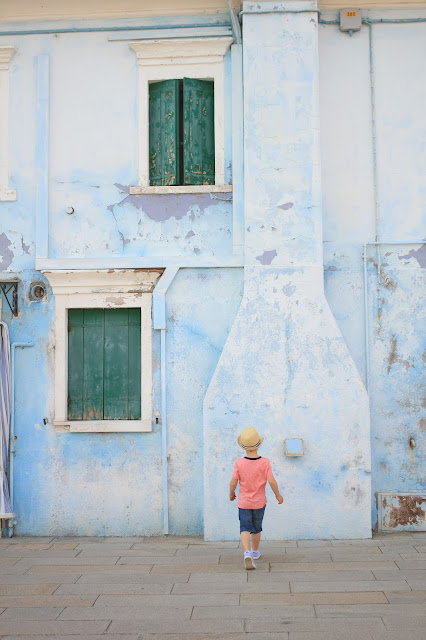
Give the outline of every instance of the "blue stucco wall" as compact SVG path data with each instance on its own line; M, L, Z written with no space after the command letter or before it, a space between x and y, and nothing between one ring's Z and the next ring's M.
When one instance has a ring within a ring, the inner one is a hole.
M282 508L270 501L265 522L267 537L367 537L376 520L375 491L417 491L425 487L421 463L424 456L424 321L422 298L425 256L422 244L381 247L381 281L377 282L378 250L368 247L368 313L370 360L370 414L364 386L366 370L362 245L375 239L410 241L424 238L425 130L426 93L420 78L426 65L425 24L373 26L377 144L377 193L374 186L368 28L350 37L333 25L316 25L316 14L245 16L244 20L245 110L245 268L181 268L167 294L167 399L168 409L170 533L234 539L239 535L234 504L227 503L227 485L238 449L235 441L240 430L252 423L266 436L262 453L270 458L286 499ZM161 424L146 434L68 434L54 431L54 298L49 287L46 301L29 304L29 284L44 277L35 270L36 174L40 151L36 143L36 55L50 56L49 258L184 257L226 259L233 254L233 205L209 195L131 196L128 187L137 184L137 59L125 41L108 42L108 33L0 37L0 44L17 47L10 65L10 188L17 188L17 202L0 202L0 268L6 278L19 276L19 317L13 319L4 304L3 318L9 323L12 341L34 341L34 348L16 351L16 417L15 506L18 534L153 535L162 534ZM231 66L229 53L225 59L226 182L232 181ZM297 436L305 438L305 458L293 460L283 457L283 439ZM158 332L154 332L154 410L161 409ZM420 11L370 14L389 17L424 16ZM172 25L182 19L166 18Z
M375 109L377 192L374 187L374 163L372 141L372 104L370 91L369 36L367 27L349 37L335 26L319 25L320 56L321 146L323 194L325 290L329 303L363 380L366 374L363 262L363 243L374 241L377 232L379 239L397 244L367 247L368 320L372 461L372 518L375 526L377 518L375 492L413 492L425 490L424 464L425 448L424 354L425 342L424 290L425 244L399 244L425 239L424 193L426 188L425 127L426 91L418 79L426 63L426 23L410 24L375 24L372 28L372 49L374 76L374 105ZM390 11L369 13L372 19L426 19L426 11ZM404 513L397 528L411 528ZM409 446L410 437L415 439L414 449Z

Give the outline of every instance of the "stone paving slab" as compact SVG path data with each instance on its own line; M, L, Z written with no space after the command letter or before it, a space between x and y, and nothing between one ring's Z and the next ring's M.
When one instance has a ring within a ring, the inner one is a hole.
M44 565L34 564L31 568L27 569L27 573L43 573L47 574L64 573L72 574L95 573L103 573L106 571L118 571L122 572L127 571L131 572L134 571L140 573L150 573L151 569L153 565L144 564L140 565L108 565L104 563L99 565L93 564L67 565ZM173 567L175 570L177 567Z
M287 632L279 633L254 633L249 635L243 632L244 633L232 633L208 634L202 633L194 634L190 633L186 634L175 633L167 634L145 634L142 636L142 640L289 640L289 635ZM106 640L110 640L108 635Z
M405 630L403 631L387 631L383 633L379 632L372 632L372 640L425 640L425 635L424 630L417 631L409 630Z
M179 583L187 583L190 577L190 573L168 573L151 575L145 572L138 572L137 569L134 571L117 571L113 572L109 571L82 574L78 579L73 581L77 584L102 584L106 583L113 584L146 584Z
M2 636L2 640L76 640L76 638L80 638L83 636L79 635L20 635L14 635ZM100 635L94 635L90 634L83 637L91 640L140 640L141 636L140 634L108 634L106 637L104 634Z
M6 620L55 620L64 609L63 607L39 607L35 608L29 607L23 607L19 608L8 608L4 610L0 617L0 624Z
M74 638L79 635L84 637L93 634L103 634L109 626L109 621L73 621L69 622L61 621L45 621L35 620L27 621L7 620L0 618L0 634L16 636L30 634L54 635L56 637L67 634L73 634Z
M144 608L147 607L150 611L152 607L181 607L204 606L215 608L222 606L235 606L238 610L239 600L239 594L193 594L191 595L144 595L140 596L130 595L102 595L98 597L94 608L103 607L119 607L123 606L128 607Z
M82 637L81 635L21 635L15 636L10 635L6 636L2 636L2 640L75 640ZM140 634L108 634L106 637L104 634L100 635L94 635L90 634L83 637L92 640L140 640L141 636Z
M290 632L289 636L289 640L371 640L372 637L369 632L349 631L342 631L337 633L323 632Z
M184 573L201 573L205 574L216 573L231 573L235 572L235 565L219 564L182 564L181 566L174 564L176 565L154 565L150 574L166 574L181 571ZM259 564L256 570L259 572L269 572L269 564ZM243 562L243 558L241 555L241 570L244 571ZM121 567L127 565L119 565Z
M77 581L81 574L79 573L56 573L56 572L45 574L41 573L29 573L29 572L13 575L14 574L4 575L1 571L0 578L0 585L19 584L68 583L73 583Z
M199 638L199 634L218 634L244 631L244 620L240 619L226 620L188 620L172 619L164 620L149 620L137 621L113 620L111 624L108 628L108 633L132 633L153 634L196 634ZM251 636L246 640L252 640ZM108 634L105 640L108 640Z
M388 600L383 593L379 592L354 592L332 593L294 593L286 594L280 593L258 594L241 594L240 603L254 607L261 605L288 604L300 605L339 604L387 604Z
M425 609L423 605L419 604L377 604L355 605L321 605L315 606L316 615L320 617L367 617L372 616L376 617L380 616L420 616L425 614Z
M417 590L411 591L386 591L384 592L387 599L390 603L404 603L408 602L415 603L419 603L423 602L426 603L426 590Z
M184 566L191 562L191 559L180 556L147 556L125 557L123 556L117 559L117 565L129 565L136 564L141 565L145 564L158 566L161 565ZM197 556L196 561L197 564L215 565L219 564L219 553L213 554ZM85 556L89 561L90 554ZM239 560L242 564L241 554Z
M0 557L0 567L11 566L15 565L18 561L18 558L14 557L10 556L12 557ZM7 551L3 553L5 553L8 551L6 550Z
M351 581L321 582L290 582L291 591L296 593L309 592L361 592L382 591L386 590L391 591L401 591L405 590L410 591L410 587L407 582L402 580L398 581L359 581L349 580Z
M28 594L23 596L0 596L0 607L8 608L25 607L39 607L43 608L48 607L65 607L69 606L90 607L94 605L96 598L95 596L82 596L68 595L64 596L58 595L32 596Z
M139 605L137 606L104 606L85 608L87 607L70 607L63 609L58 618L60 620L130 620L153 619L157 620L170 619L174 620L183 619L188 619L191 617L192 609L191 605L184 607L166 606L146 607Z
M272 563L270 568L271 572L296 571L343 571L355 569L367 569L371 570L380 568L383 569L395 569L397 565L392 561L379 561L361 562L357 561L351 562L342 562L332 561L334 562L322 563L307 562L305 563Z
M107 583L81 584L82 583L60 585L55 592L55 595L120 595L159 595L163 594L167 595L171 593L173 588L179 586L179 583L168 582L161 584L125 584L119 583L111 584ZM194 592L199 593L199 589Z
M280 632L285 631L290 632L319 632L341 634L347 633L351 631L361 634L365 634L368 639L368 633L374 630L384 632L386 629L382 620L380 617L365 619L352 619L314 618L294 620L281 616L282 617L250 619L245 622L245 631L249 633L258 632ZM250 634L246 640L251 640Z
M409 579L418 580L426 580L426 570L399 570L397 567L393 570L373 569L374 578L378 580L394 580L403 579L408 581Z
M0 585L0 596L25 596L46 595L50 595L63 585L57 584L51 584L19 584L18 585L12 584Z
M175 584L173 588L172 594L192 594L207 593L230 594L238 593L239 594L254 594L283 593L290 593L289 582L278 583L276 582L271 583L265 582L259 583L255 583L228 581L227 576L222 579L223 580L205 583L197 582L181 583Z
M325 565L324 570L312 571L306 571L294 572L294 571L270 573L269 574L259 573L252 571L248 573L248 582L262 583L266 581L269 583L273 582L288 581L296 582L329 581L346 581L350 580L365 581L374 581L375 579L373 572L366 569L355 569L351 571L329 571L329 565ZM399 573L397 571L393 580L399 580ZM191 575L190 582L196 577Z
M242 604L238 607L227 606L215 607L211 607L195 606L192 614L192 619L196 619L213 618L222 620L236 618L252 619L256 618L285 617L289 619L296 618L306 618L315 616L315 611L314 606L310 605L257 606L253 607Z
M386 629L393 631L400 630L405 633L407 630L422 631L425 635L426 623L426 615L423 608L423 615L404 615L403 613L400 615L394 615L394 611L391 615L384 615L383 619Z

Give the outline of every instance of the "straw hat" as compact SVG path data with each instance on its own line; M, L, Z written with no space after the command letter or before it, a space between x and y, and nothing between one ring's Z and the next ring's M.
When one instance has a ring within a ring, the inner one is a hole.
M238 442L239 446L245 450L249 450L258 448L263 443L264 439L263 437L260 437L257 431L254 427L249 427L242 431L242 432L238 438Z

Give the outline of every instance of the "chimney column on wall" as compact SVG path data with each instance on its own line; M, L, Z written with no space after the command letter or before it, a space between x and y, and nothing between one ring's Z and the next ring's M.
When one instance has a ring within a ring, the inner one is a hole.
M318 79L318 19L316 2L245 2L243 6L245 267L244 272L244 297L204 400L204 441L209 447L205 460L205 539L234 539L237 529L234 504L222 505L220 519L216 514L217 497L226 495L232 465L239 452L236 440L240 431L253 424L265 438L260 454L271 458L275 474L286 497L283 507L274 503L268 506L267 534L270 539L311 538L362 538L371 536L370 436L368 399L365 389L324 295L323 278ZM285 438L302 438L304 455L293 459L284 455Z

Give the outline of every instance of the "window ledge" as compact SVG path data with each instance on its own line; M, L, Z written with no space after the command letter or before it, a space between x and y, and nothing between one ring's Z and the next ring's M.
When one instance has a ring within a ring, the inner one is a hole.
M108 433L143 432L148 432L152 431L152 426L151 421L141 420L111 420L89 421L56 421L55 419L54 426L56 431L68 431L72 433Z
M232 192L233 186L231 185L186 185L184 186L131 186L129 190L129 195L160 194L188 194L211 193L221 193Z
M16 201L17 199L17 194L16 190L12 190L8 189L0 188L0 202Z

